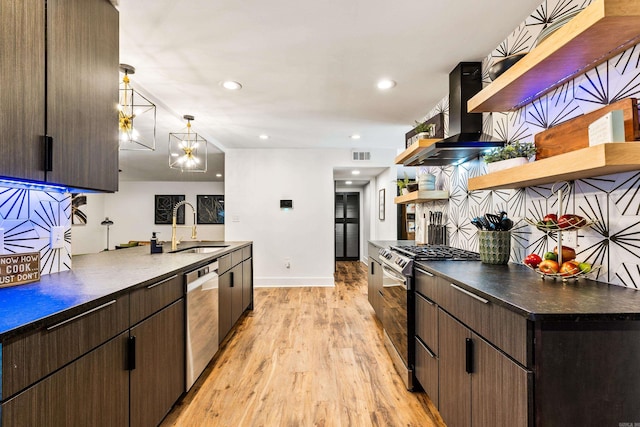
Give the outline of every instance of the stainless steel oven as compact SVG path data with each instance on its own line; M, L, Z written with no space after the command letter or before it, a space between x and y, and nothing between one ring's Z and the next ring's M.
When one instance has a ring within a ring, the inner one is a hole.
M388 251L383 249L380 253L380 259L382 263L383 281L382 296L382 323L384 330L385 346L393 361L396 368L408 390L413 389L413 359L414 349L413 340L408 338L413 336L413 328L414 308L412 282L412 260L395 252Z

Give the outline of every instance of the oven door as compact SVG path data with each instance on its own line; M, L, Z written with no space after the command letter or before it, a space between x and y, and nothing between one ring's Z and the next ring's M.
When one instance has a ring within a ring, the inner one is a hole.
M409 315L408 311L409 303L409 278L403 276L383 264L383 287L382 322L387 338L393 347L393 351L387 346L391 356L408 389L412 389L412 375L409 357ZM394 356L394 351L401 360L395 360Z

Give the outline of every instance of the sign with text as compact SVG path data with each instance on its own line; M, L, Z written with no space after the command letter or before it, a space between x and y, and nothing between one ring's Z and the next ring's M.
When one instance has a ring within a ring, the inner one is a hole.
M5 255L0 255L0 287L6 287L34 282L40 280L40 253L39 252L29 253Z

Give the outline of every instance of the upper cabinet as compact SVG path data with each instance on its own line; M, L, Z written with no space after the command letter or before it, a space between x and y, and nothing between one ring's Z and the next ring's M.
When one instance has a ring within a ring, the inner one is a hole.
M533 49L522 59L468 101L469 112L487 112L516 110L558 87L575 77L593 68L635 44L640 43L640 0L595 0L587 7L564 26L552 34Z
M118 146L117 123L119 40L118 32L119 22L118 12L108 0L28 0L19 2L1 0L0 28L2 49L0 82L2 89L0 100L3 106L0 121L3 129L0 146L0 168L2 176L32 180L72 187L104 191L116 191L118 187Z

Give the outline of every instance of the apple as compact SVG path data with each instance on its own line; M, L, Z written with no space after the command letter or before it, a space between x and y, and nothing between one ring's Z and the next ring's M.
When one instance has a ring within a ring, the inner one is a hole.
M582 273L589 273L591 270L591 264L584 262L578 264L578 266Z
M546 252L543 256L544 259L546 260L550 260L557 261L557 254L553 252Z
M571 214L566 214L559 217L557 221L558 227L562 229L571 228L577 228L582 226L586 224L586 220L582 217L577 215Z
M542 261L541 257L538 255L534 253L530 254L530 255L526 256L524 260L523 259L524 264L525 264L532 267L532 268L536 268Z
M580 273L581 269L579 267L579 263L575 261L571 260L572 261L567 261L562 264L560 268L560 274L564 276L571 276Z
M538 269L542 272L546 274L556 274L558 273L560 268L559 264L555 261L554 260L546 259L539 264Z
M576 253L574 249L570 247L562 245L562 262L567 261L574 260L576 257ZM553 252L558 255L558 249L556 245Z

